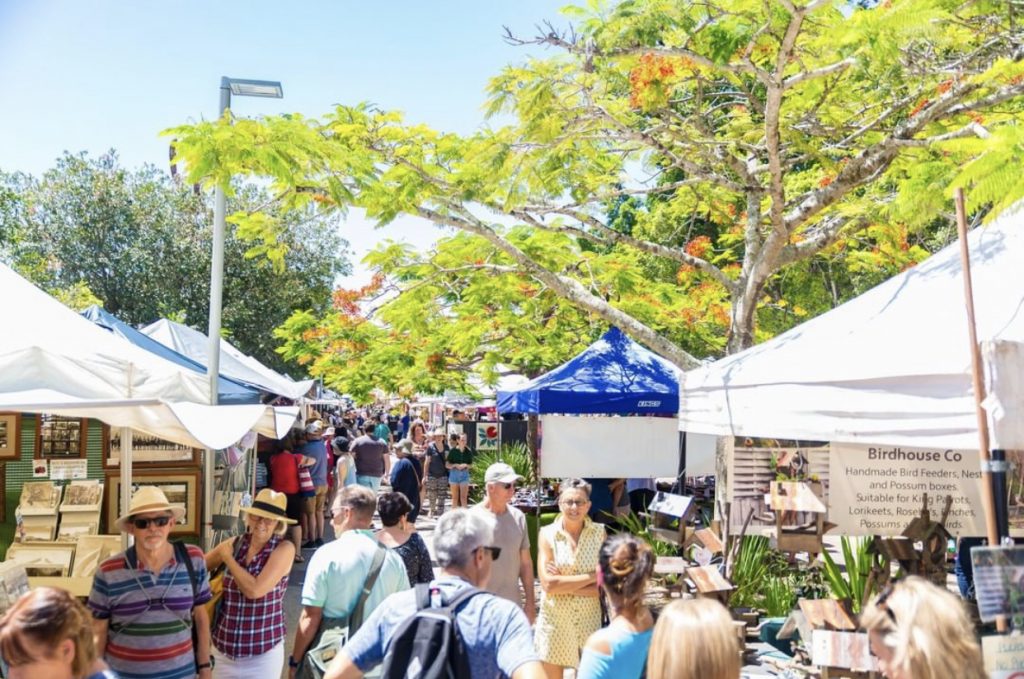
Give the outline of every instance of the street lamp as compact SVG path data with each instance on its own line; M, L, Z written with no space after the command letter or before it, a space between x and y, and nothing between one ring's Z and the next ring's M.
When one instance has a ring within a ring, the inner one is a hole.
M211 405L218 405L218 384L220 353L220 337L222 313L224 254L226 223L226 199L223 187L217 184L214 193L214 219L208 331L208 372ZM281 82L221 77L218 118L231 107L231 95L270 98L283 98L283 91ZM204 539L207 548L211 547L213 506L214 451L207 451L205 462L204 504L206 508L206 521L204 527Z

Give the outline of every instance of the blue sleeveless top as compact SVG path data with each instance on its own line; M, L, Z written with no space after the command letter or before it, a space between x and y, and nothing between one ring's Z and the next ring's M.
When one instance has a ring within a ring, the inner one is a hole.
M607 655L588 649L583 650L579 667L576 674L577 679L637 679L642 675L653 633L653 627L645 632L637 633L615 630L615 636L609 640L611 654Z

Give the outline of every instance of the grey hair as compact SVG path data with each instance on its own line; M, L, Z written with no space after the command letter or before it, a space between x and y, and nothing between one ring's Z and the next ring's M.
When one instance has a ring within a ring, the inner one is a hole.
M463 568L469 564L473 551L483 546L490 546L493 542L495 524L489 513L460 508L444 513L435 528L433 545L437 561L442 568Z
M561 482L560 487L559 500L563 496L566 491L573 490L581 490L586 496L587 500L590 499L592 488L591 484L580 478L566 478Z

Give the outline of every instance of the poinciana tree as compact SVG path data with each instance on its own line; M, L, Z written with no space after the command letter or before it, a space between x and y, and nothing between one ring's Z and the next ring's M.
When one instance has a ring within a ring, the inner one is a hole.
M365 105L341 106L319 121L293 116L197 123L172 130L192 180L225 185L238 173L269 180L280 203L292 207L315 201L326 211L358 206L382 223L408 213L471 235L491 254L457 261L459 269L539 286L595 318L614 324L685 368L695 364L694 354L740 350L756 341L758 326L778 313L780 279L805 272L819 258L841 256L845 268L907 267L926 253L912 246L915 232L948 217L948 187L957 182L970 184L976 212L1003 207L1024 192L1010 161L1020 149L1020 107L1024 86L1020 33L1008 3L940 0L889 0L870 9L821 1L714 0L697 4L660 0L627 0L610 8L568 9L576 28L511 40L552 46L558 54L505 69L490 85L490 113L511 115L513 123L467 136L442 133ZM272 245L282 227L258 212L234 216ZM329 327L295 327L307 342L330 337ZM425 287L411 279L404 296Z

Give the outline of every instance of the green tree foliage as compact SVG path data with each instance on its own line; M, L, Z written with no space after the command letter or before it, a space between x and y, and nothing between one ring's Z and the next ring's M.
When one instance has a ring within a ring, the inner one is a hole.
M1007 3L945 0L892 0L859 8L822 0L806 2L626 0L566 10L576 27L563 32L549 26L534 38L508 40L550 46L556 54L507 68L490 83L488 110L511 123L467 136L439 132L365 105L341 106L318 121L291 115L231 123L228 118L171 129L192 181L223 184L240 173L264 179L285 207L316 205L327 212L357 206L382 223L408 213L474 236L396 267L402 295L431 297L421 278L401 279L411 269L434 281L454 268L537 285L585 312L620 328L686 368L700 355L740 350L844 299L851 291L920 260L948 220L950 185L967 185L975 214L1004 206L1024 194L1013 160L1019 157L1020 106L1024 83L1020 36ZM439 262L437 257L485 243L494 255ZM290 331L310 337L330 331L294 320ZM406 332L383 324L364 329L366 343L379 333ZM471 274L468 290L483 282Z
M0 175L0 231L3 256L24 275L78 309L98 300L106 310L133 324L145 324L169 315L205 332L208 316L212 213L211 200L173 182L166 173L149 166L134 171L121 167L114 152L95 158L67 153L39 179L21 174ZM225 334L245 352L274 367L294 371L296 366L278 355L271 331L299 308L321 313L328 309L335 278L349 269L344 257L346 242L338 236L335 220L314 211L284 211L275 207L267 216L284 225L273 245L273 259L258 233L227 230L223 319ZM265 193L250 186L235 191L229 209L246 212L274 202Z

